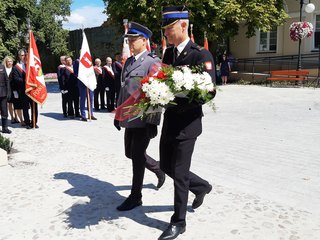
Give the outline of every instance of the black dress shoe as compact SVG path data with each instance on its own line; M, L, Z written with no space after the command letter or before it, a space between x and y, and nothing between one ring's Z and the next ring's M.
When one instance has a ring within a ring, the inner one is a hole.
M91 116L91 120L97 120L97 118L93 116Z
M158 187L158 189L162 187L165 181L165 173L162 171L160 171L160 172L156 174L158 178L157 189Z
M170 224L168 228L164 231L158 239L159 240L169 240L177 238L179 235L185 232L186 228L185 226L177 226Z
M7 128L3 128L2 131L2 133L11 134L11 130L10 130Z
M88 118L83 117L80 117L81 122L82 121L85 121L86 123L87 119Z
M122 204L117 207L117 210L120 211L128 211L134 209L134 208L139 206L143 204L142 203L141 199L139 200L134 199L130 197L128 197Z
M204 200L205 195L211 192L212 188L212 185L209 184L209 186L207 190L197 195L196 196L192 204L192 208L195 209L201 206Z

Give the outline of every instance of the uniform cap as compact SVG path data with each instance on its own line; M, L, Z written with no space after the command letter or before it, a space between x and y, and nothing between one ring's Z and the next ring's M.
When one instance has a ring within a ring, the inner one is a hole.
M152 32L146 27L142 25L135 22L129 22L128 27L128 31L125 35L125 37L131 36L135 37L142 36L148 39L152 36Z
M166 6L168 7L163 7L162 12L162 28L164 28L173 24L177 22L178 20L183 19L189 19L189 15L188 10L185 6Z

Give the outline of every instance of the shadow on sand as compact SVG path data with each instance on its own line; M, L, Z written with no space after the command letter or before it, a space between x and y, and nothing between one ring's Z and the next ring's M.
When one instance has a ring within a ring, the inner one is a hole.
M129 190L132 186L115 186L110 183L101 181L86 175L70 172L62 172L54 175L54 179L67 180L73 187L65 191L65 193L71 196L88 197L90 201L82 201L80 200L74 204L64 212L67 216L65 222L72 228L82 229L94 225L98 224L100 220L109 221L118 219L121 217L127 217L140 224L164 231L169 223L149 217L145 213L156 212L164 212L173 210L173 206L142 206L130 211L124 212L117 211L116 207L122 203L126 199L116 191L125 190ZM148 185L144 185L144 188L154 188L154 185L150 184Z

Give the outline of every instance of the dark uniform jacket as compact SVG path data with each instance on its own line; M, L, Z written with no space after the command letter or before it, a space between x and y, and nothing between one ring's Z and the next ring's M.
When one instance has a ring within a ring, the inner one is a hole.
M97 88L100 89L103 87L103 68L101 67L99 68L95 66L94 69L95 74L97 82Z
M112 68L114 73L115 79L115 91L118 92L119 92L121 85L121 80L122 64L120 62L116 61L112 63Z
M103 71L103 84L104 88L108 88L107 92L108 91L114 91L115 89L115 75L114 75L115 73L110 71L110 69L108 69L106 65L102 67ZM110 67L112 70L113 72L112 64Z
M19 95L24 95L25 93L25 81L26 75L25 71L20 68L18 64L17 64L13 67L12 72L12 86L13 90L17 91Z
M78 85L77 87L78 80L74 72L73 68L69 67L66 66L61 77L62 86L62 90L68 90L69 92L69 94L73 94L74 92L78 92Z
M57 76L60 90L65 90L62 80L62 75L64 74L65 66L66 65L59 65L57 69Z
M0 97L9 97L10 93L9 79L7 75L6 70L4 66L5 65L0 64Z
M173 105L167 108L164 115L164 121L162 130L162 134L164 137L168 136L173 137L179 139L184 139L195 138L201 134L202 130L202 126L201 119L203 114L202 111L202 107L201 103L191 102L190 104L187 98L177 98L176 96L175 101L178 105ZM181 66L188 65L189 67L196 66L204 64L205 68L203 69L208 72L212 78L213 82L215 82L215 66L213 58L210 52L201 47L194 43L190 40L184 49L176 60L174 60L174 48L170 47L166 49L163 59L164 64L172 65L173 67L177 66Z

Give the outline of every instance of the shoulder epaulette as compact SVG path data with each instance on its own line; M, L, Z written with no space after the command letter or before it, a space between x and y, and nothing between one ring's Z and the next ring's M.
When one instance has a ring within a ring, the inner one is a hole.
M159 57L155 54L150 52L148 55L149 56L153 58Z
M193 48L199 51L203 50L204 48L194 43L194 44L191 45L191 48Z

